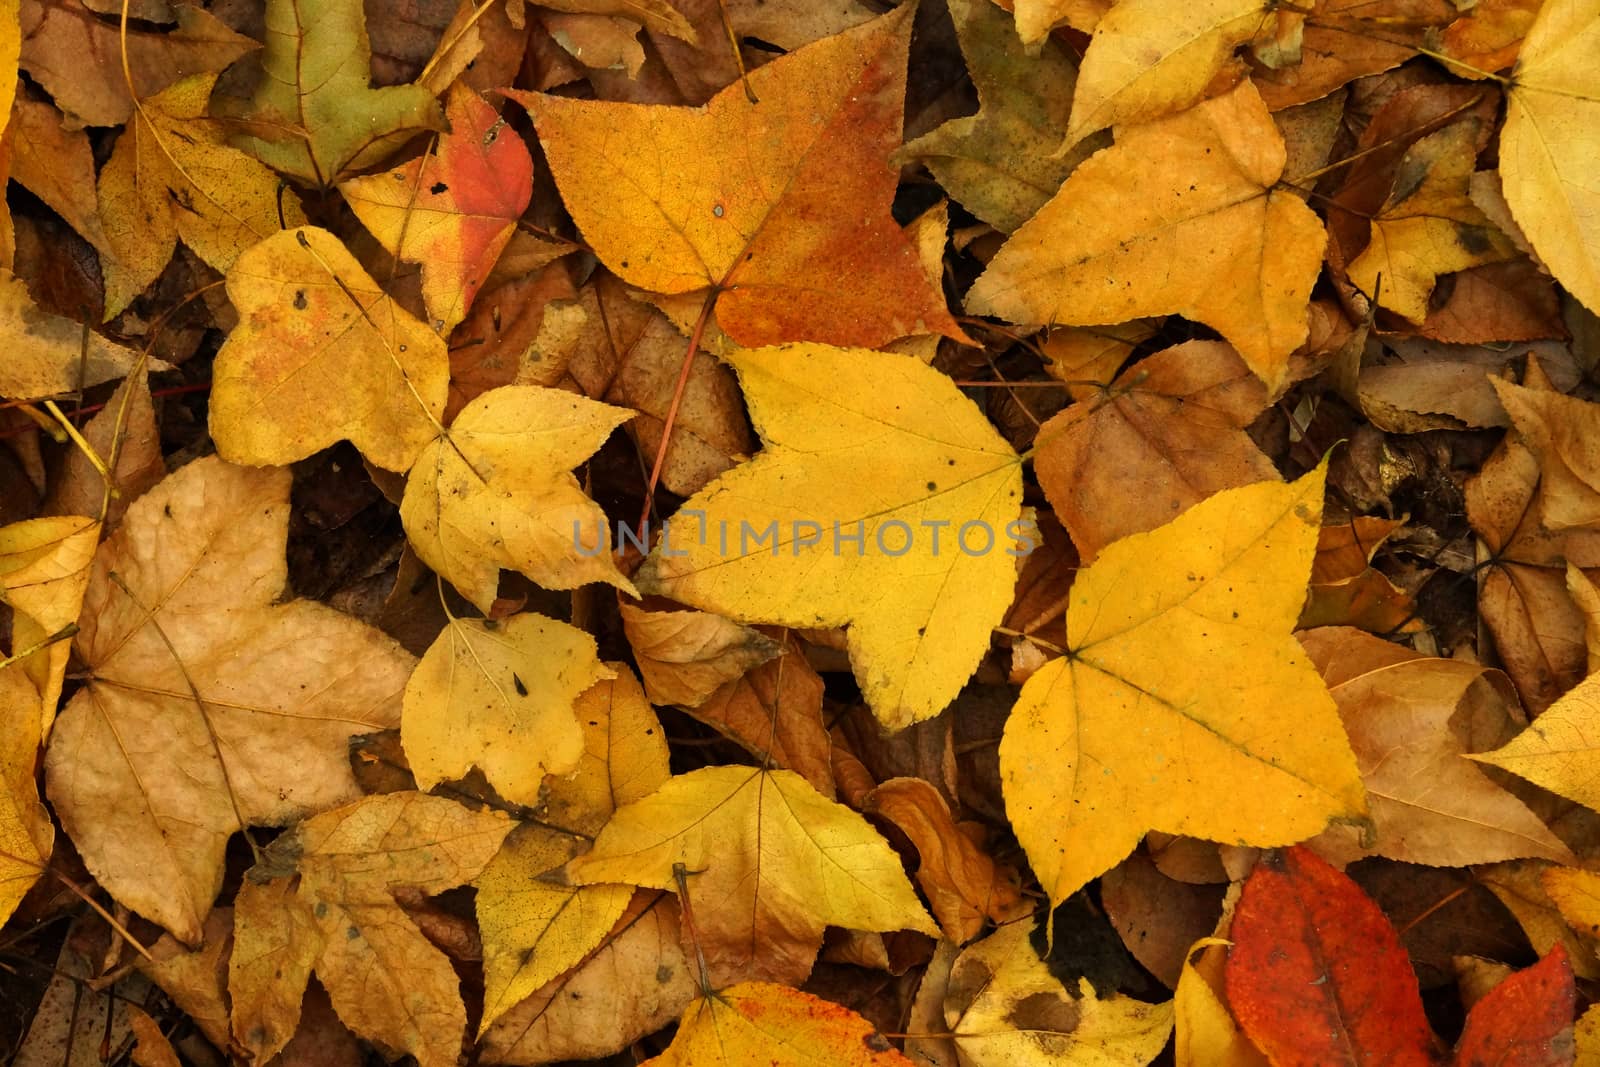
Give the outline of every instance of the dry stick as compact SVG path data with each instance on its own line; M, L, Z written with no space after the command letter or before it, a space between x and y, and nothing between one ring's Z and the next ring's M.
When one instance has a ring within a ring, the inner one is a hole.
M674 877L677 884L684 929L695 951L700 988L703 996L709 998L714 994L704 953L694 920L688 884L688 872L685 864L677 861L672 868Z
M717 0L721 21L728 40L733 58L739 73L740 81L747 100L752 104L758 104L759 100L750 83L747 70L740 51L738 37L734 28L726 0Z
M77 623L73 622L66 625L57 631L26 649L16 652L0 660L0 670L16 662L24 660L56 643L76 636L79 631Z
M654 493L658 484L683 396L709 319L717 298L727 281L726 277L709 291L693 328L671 401L665 416L656 458L646 486L639 530L645 530L652 510Z

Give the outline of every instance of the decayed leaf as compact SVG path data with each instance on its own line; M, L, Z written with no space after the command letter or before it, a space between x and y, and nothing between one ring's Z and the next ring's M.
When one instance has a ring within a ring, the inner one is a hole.
M294 227L306 222L298 197L282 189L278 177L250 156L226 145L221 124L207 117L207 103L216 80L214 73L187 78L140 102L99 176L98 201L105 228L106 318L111 319L156 279L171 257L179 238L217 271L227 273L244 250L286 226Z
M565 775L576 768L583 752L583 736L574 713L574 700L608 673L598 660L594 638L572 626L534 613L522 613L499 621L452 619L424 655L407 683L401 721L402 743L419 788L427 791L442 781L463 778L475 764L498 793L512 804L537 805L545 773Z
M1316 100L1351 81L1395 68L1413 56L1428 29L1446 24L1457 16L1457 8L1447 0L1317 0L1295 8L1306 12L1299 61L1273 70L1257 64L1251 73L1270 109L1276 110Z
M1178 1067L1267 1067L1267 1060L1242 1033L1224 1001L1226 955L1222 950L1230 943L1220 938L1205 938L1197 942L1185 961L1174 998L1175 1028L1175 1062Z
M617 679L599 682L580 696L574 710L582 728L585 750L575 773L567 779L547 779L548 796L538 823L526 824L513 833L477 881L477 914L484 941L485 1003L480 1035L520 1001L581 962L611 931L634 895L629 887L617 885L565 886L538 879L582 852L589 838L607 822L617 805L634 802L652 792L669 779L667 746L658 722L631 672L619 666Z
M672 524L668 547L658 549L635 576L640 588L744 622L818 628L847 625L851 662L867 702L883 723L895 729L939 713L969 678L1010 601L1015 574L1012 544L1020 534L1021 472L1015 453L948 378L908 357L811 344L736 352L728 358L738 372L755 427L768 447L753 460L718 478L686 503Z
M1101 878L1100 905L1130 954L1166 986L1176 989L1194 944L1217 929L1225 892L1221 886L1191 884L1166 876L1145 849L1139 849Z
M277 233L238 257L228 275L228 294L241 318L215 358L209 423L220 454L234 463L284 464L307 456L339 440L348 438L375 466L404 472L437 432L447 389L448 359L444 340L388 297L332 233L312 226Z
M176 29L156 29L129 25L124 49L118 19L101 17L79 0L23 0L21 11L24 34L20 65L66 111L88 126L118 126L128 121L134 110L122 59L125 51L134 94L143 101L173 82L194 74L219 71L259 45L230 28L199 5L175 4L171 10L177 21Z
M1429 315L1429 300L1438 276L1513 257L1517 253L1509 239L1495 228L1468 196L1468 183L1474 171L1479 137L1477 119L1464 119L1416 142L1401 161L1392 192L1382 210L1372 219L1370 243L1348 267L1350 281L1383 306L1419 324Z
M489 105L468 87L458 84L451 89L445 114L451 129L439 137L436 149L397 169L344 182L339 189L356 214L391 253L422 266L424 300L436 331L445 335L463 319L531 199L533 166L526 147Z
M965 339L889 211L897 173L887 160L899 141L911 9L905 6L865 25L829 37L750 72L749 87L761 103L752 105L738 83L722 91L703 109L692 110L510 93L530 111L564 200L588 243L607 266L632 285L667 295L717 289L716 319L725 332L743 346L799 339L873 347L903 336L931 331Z
M1556 278L1590 310L1600 310L1600 196L1589 178L1600 155L1600 68L1591 61L1600 46L1600 0L1547 0L1523 43L1509 90L1505 123L1500 132L1499 168L1505 196L1519 225Z
M781 653L780 645L758 631L715 614L695 611L650 611L625 603L620 608L625 633L633 652L650 702L697 708L721 687Z
M904 146L895 158L923 161L947 193L982 220L1007 233L1016 229L1042 206L1087 153L1082 150L1056 157L1062 131L1072 106L1076 67L1067 49L1048 39L1036 56L1029 56L1019 40L1013 20L988 0L950 0L949 9L981 103L977 115L954 119Z
M1270 6L1262 0L1201 0L1175 7L1163 0L1121 0L1097 23L1082 65L1065 139L1072 145L1090 133L1109 127L1138 124L1196 103L1237 46L1260 30ZM1039 36L1031 32L1019 10L1019 30L1026 41Z
M739 1067L758 1062L775 1067L806 1067L825 1063L833 1067L909 1067L910 1062L864 1018L844 1007L789 987L762 982L748 982L700 995L685 1011L671 1045L664 1053L646 1062L651 1067Z
M1540 368L1560 390L1575 386L1582 374L1564 343L1552 342L1512 347L1441 344L1416 338L1395 338L1387 341L1381 361L1370 361L1360 369L1356 385L1357 398L1364 413L1375 426L1392 433L1417 433L1432 429L1456 429L1509 425L1506 408L1496 396L1493 379L1506 377L1529 356L1537 355Z
M49 103L25 93L17 97L9 130L11 143L10 178L33 192L97 249L105 249L106 241L94 195L95 160L86 133L81 129L66 129L62 115Z
M165 933L149 949L150 958L139 963L140 970L162 989L212 1043L220 1048L228 1046L231 1033L227 995L227 975L233 940L234 913L232 907L216 907L207 916L203 929L204 944L198 949L192 949Z
M1039 428L1035 466L1041 485L1085 563L1114 540L1163 525L1186 509L1220 490L1278 478L1275 467L1244 431L1268 403L1267 391L1230 346L1222 342L1192 341L1160 352L1138 362L1112 384L1102 399L1075 403Z
M395 727L411 658L379 632L320 604L299 600L276 604L286 585L285 546L290 478L288 470L238 468L213 457L193 461L139 499L96 556L75 645L91 676L57 719L46 761L48 796L92 874L115 898L193 943L221 883L226 839L243 825L283 825L357 796L346 753L349 735Z
M1492 384L1524 443L1539 461L1541 487L1538 516L1551 532L1600 525L1600 405L1546 389L1534 389L1491 378Z
M1422 1067L1433 1064L1431 1034L1411 966L1397 934L1374 903L1354 883L1303 847L1263 857L1246 882L1228 935L1234 943L1226 967L1228 1001L1244 1033L1276 1064L1305 1064L1339 1061Z
M1066 620L1068 652L1030 677L1005 725L999 756L1007 813L1053 906L1124 858L1148 829L1267 846L1305 839L1334 817L1364 814L1363 789L1332 698L1289 634L1303 599L1321 517L1323 467L1292 484L1263 483L1216 494L1164 527L1117 541L1076 576Z
M30 887L38 880L51 856L54 839L54 825L38 794L35 772L42 734L37 689L16 663L0 667L0 759L0 925L4 925Z
M533 1064L608 1056L672 1022L697 993L692 966L683 954L676 899L669 893L641 891L599 947L581 964L512 1008L483 1036L481 1058L484 1063ZM617 996L617 990L628 990L631 996Z
M1496 747L1522 724L1514 692L1503 675L1465 661L1430 658L1352 629L1322 628L1299 636L1337 703L1366 787L1375 835L1363 844L1354 829L1334 828L1317 841L1320 854L1346 862L1371 853L1406 862L1453 867L1531 856L1572 863L1571 853L1526 806L1463 758L1476 748Z
M932 935L938 931L921 907L893 850L859 815L827 799L794 772L727 766L706 768L674 777L651 795L620 808L596 840L592 851L568 864L569 876L579 884L615 882L665 889L678 888L675 866L686 870L698 935L715 983L728 977L797 982L809 973L826 924L873 931L912 929Z
M900 829L916 846L920 862L915 876L930 902L931 911L947 938L961 945L975 938L990 920L1002 924L1032 913L1032 904L1023 900L1017 887L984 849L957 825L946 801L930 783L920 778L896 777L879 784L864 798L861 809L887 819Z
M1005 924L987 938L968 947L954 962L944 1000L944 1019L965 1067L1044 1067L1064 1063L1119 1065L1148 1064L1166 1043L1174 1021L1172 1003L1150 1004L1117 994L1100 997L1086 978L1079 978L1076 991L1068 989L1050 971L1031 945L1032 919Z
M47 312L35 305L24 282L7 270L0 267L0 344L8 355L0 364L0 396L12 399L33 399L69 393L128 375L140 363L140 353L86 329L81 323ZM149 360L150 370L166 368L160 360Z
M28 520L0 528L0 602L12 608L11 633L12 654L18 656L30 649L37 650L22 658L17 668L33 682L40 708L40 738L47 736L56 713L72 645L61 632L79 619L101 530L99 522L81 515Z
M1172 312L1211 325L1239 350L1245 361L1275 394L1286 380L1289 354L1306 339L1309 294L1319 272L1324 238L1321 222L1299 197L1275 188L1286 159L1283 141L1255 90L1245 81L1231 91L1174 116L1124 130L1117 143L1080 165L1053 199L1011 237L968 293L968 310L1026 324L1105 324ZM1143 176L1131 193L1126 179L1131 167Z
M408 134L441 127L440 111L432 93L420 84L371 88L371 55L363 7L359 0L323 0L313 5L300 0L269 0L266 9L266 37L253 97L232 116L242 124L234 143L278 172L326 189L346 173L379 163Z
M1347 523L1324 526L1320 532L1308 598L1300 616L1299 626L1306 629L1322 626L1355 626L1378 634L1418 632L1426 627L1413 600L1383 573L1369 564L1386 539L1405 523L1403 519L1387 520L1370 516L1357 516Z
M59 474L52 482L44 511L50 515L103 514L106 525L115 526L130 503L166 476L166 468L146 373L136 372L121 382L103 409L82 428L82 435L110 470L112 487L83 452L75 448L67 457Z
M535 387L505 386L485 393L467 405L444 432L423 448L407 481L400 512L409 540L419 557L487 615L495 599L500 568L516 570L549 589L569 589L591 582L608 582L631 594L632 588L613 563L605 516L574 479L570 469L588 458L630 413L564 391Z
M269 1059L293 1037L306 984L314 971L341 1018L355 1033L416 1056L421 1067L450 1067L456 1063L466 1022L456 975L447 957L430 944L394 900L396 890L436 894L472 880L494 855L514 823L496 811L473 812L451 800L406 792L370 797L304 821L269 845L247 876L235 902L235 941L229 979L235 1039L260 1063Z

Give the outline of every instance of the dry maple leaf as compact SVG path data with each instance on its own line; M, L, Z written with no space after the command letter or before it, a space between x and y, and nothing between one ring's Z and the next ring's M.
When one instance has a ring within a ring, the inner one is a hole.
M615 884L567 886L539 879L583 852L618 807L646 796L669 780L668 749L660 725L631 671L619 664L616 678L599 682L579 696L574 712L581 726L584 749L574 773L564 778L550 777L538 821L518 827L477 880L476 912L483 937L485 994L480 1036L513 1006L585 959L600 944L623 914L633 894L631 887Z
M822 796L795 772L720 765L676 776L647 797L619 808L596 840L592 851L568 864L568 876L578 884L614 882L665 889L679 888L678 872L687 871L700 945L716 982L732 976L798 982L809 973L826 924L873 931L912 929L933 935L938 931L919 903L895 853L859 814Z
M625 281L656 293L715 292L718 325L739 344L754 346L801 339L873 347L910 334L936 332L966 340L889 211L897 179L889 158L900 137L911 7L907 5L871 22L814 43L751 72L748 83L759 103L752 103L739 84L724 89L703 109L669 108L509 92L530 111L565 204L596 255Z
M1600 309L1600 197L1591 179L1600 154L1600 67L1592 61L1600 46L1600 0L1547 0L1524 41L1510 84L1505 122L1500 132L1500 171L1505 197L1516 219L1555 278L1593 312Z
M357 796L347 757L348 736L396 726L411 658L383 634L323 605L302 600L277 603L285 589L290 477L287 469L242 469L213 457L193 461L140 498L96 555L75 645L90 677L59 716L46 759L48 796L91 873L117 900L193 943L222 881L225 844L232 833L248 825L283 825Z
M351 179L340 185L340 191L363 223L393 255L422 265L423 297L436 332L447 334L465 317L532 196L533 163L524 144L487 103L468 87L458 84L451 88L445 114L451 129L439 137L436 150L383 173Z
M443 340L386 295L331 232L309 226L275 234L238 257L228 275L228 294L241 319L215 357L209 424L220 455L234 463L285 464L307 456L341 439L349 439L374 465L404 472L438 431L447 388L448 358Z
M144 358L140 353L91 331L86 333L81 323L46 311L35 305L23 280L0 266L0 341L8 355L0 366L0 397L16 400L35 399L74 392L130 374ZM149 370L171 369L161 360L145 359Z
M908 357L814 345L796 345L738 352L727 357L739 374L753 422L768 447L755 459L718 478L682 506L666 550L658 548L635 577L642 588L744 622L818 628L847 624L852 665L867 701L881 721L895 729L939 713L970 677L1011 597L1016 565L1011 545L1026 532L1020 527L1021 469L1015 453L947 377Z
M235 943L228 970L234 1036L258 1063L271 1059L295 1033L307 982L315 972L339 1016L355 1033L416 1056L420 1067L451 1067L457 1062L466 1021L457 976L448 958L425 937L394 899L398 890L436 894L471 881L491 859L514 824L498 811L473 812L453 801L412 792L373 796L308 819L273 841L246 876L235 903Z
M417 665L407 684L401 720L402 740L408 763L421 790L430 790L442 781L464 778L475 764L502 798L520 806L538 805L545 773L564 775L575 769L583 752L583 735L574 712L574 700L608 673L598 660L594 639L582 630L535 613L524 613L497 620L451 619Z
M40 738L47 736L58 705L71 648L67 627L79 619L101 530L101 523L81 515L26 520L0 528L0 602L11 608L11 654L19 658L18 669L33 682L41 713Z
M596 451L615 427L632 413L563 391L529 386L505 386L480 395L459 413L450 427L423 448L407 480L400 511L405 530L417 555L487 615L494 602L500 568L516 570L547 588L569 589L591 582L607 582L631 594L634 588L617 569L609 548L605 516L569 471Z
M1011 824L1053 906L1119 862L1150 829L1241 844L1268 845L1298 841L1319 831L1332 818L1364 815L1363 788L1333 700L1289 634L1303 601L1320 522L1324 475L1321 467L1292 484L1262 483L1216 494L1158 530L1116 541L1076 576L1067 612L1067 653L1029 678L1005 727L1000 748L1001 775Z
M748 982L700 994L683 1014L671 1045L660 1055L647 1061L643 1067L741 1067L758 1062L775 1067L810 1067L826 1063L830 1067L911 1067L911 1062L885 1039L870 1022L847 1008L786 986L762 982Z
M1254 88L1246 81L1228 93L1170 117L1121 131L1117 143L1081 164L1051 201L1011 236L967 295L968 310L1024 324L1112 324L1143 316L1175 312L1213 327L1238 349L1246 362L1275 395L1287 380L1288 356L1306 337L1310 290L1319 273L1324 236L1321 222L1299 197L1277 188L1286 158L1283 141ZM1130 167L1138 169L1142 180L1130 191L1127 180Z
M278 177L255 159L226 144L222 125L208 117L207 103L217 78L213 73L187 78L140 102L99 176L98 202L105 229L106 319L116 316L157 278L172 256L179 238L214 269L226 273L244 250L284 227L302 225L306 220L297 196L283 191Z

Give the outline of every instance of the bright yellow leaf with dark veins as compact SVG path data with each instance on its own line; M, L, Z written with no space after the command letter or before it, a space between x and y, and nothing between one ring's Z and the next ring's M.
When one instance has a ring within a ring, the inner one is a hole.
M1177 5L1168 0L1119 0L1097 23L1081 67L1066 135L1067 144L1074 144L1089 134L1108 127L1139 124L1197 102L1236 47L1260 30L1272 4L1266 0L1193 0ZM1019 4L1019 30L1029 37L1024 15L1038 4Z
M98 195L110 256L102 261L106 279L106 319L113 318L156 279L171 258L179 238L214 269L226 273L244 250L286 226L298 226L306 221L297 195L285 188L278 177L254 158L226 144L221 124L208 117L207 103L217 75L201 74L183 80L140 102L99 176Z
M1594 177L1600 162L1600 66L1593 58L1600 53L1600 0L1547 0L1523 43L1507 97L1506 119L1500 134L1500 173L1504 194L1517 221L1552 274L1591 311L1600 311L1600 188Z
M754 425L767 446L757 457L718 478L688 501L670 525L669 539L635 576L640 588L744 622L816 627L847 625L851 662L866 700L883 724L896 729L940 713L969 679L1010 602L1016 574L1015 544L1021 530L1021 466L1015 453L948 377L908 357L816 345L796 345L735 352L728 359L738 373Z
M1299 197L1275 188L1286 162L1284 143L1256 90L1246 80L1233 90L1166 119L1119 130L1116 144L1090 158L1069 177L1055 197L1009 239L968 293L968 310L1023 324L1103 325L1174 312L1216 328L1274 393L1285 381L1289 354L1305 340L1310 291L1318 276L1326 235L1318 218Z
M1365 814L1363 786L1334 701L1300 646L1290 636L1305 596L1321 520L1325 466L1290 484L1268 482L1220 492L1154 531L1117 540L1076 576L1066 619L1067 653L1029 678L1006 725L999 752L1007 811L1032 867L1054 906L1123 859L1149 830L1261 847L1292 844L1318 833L1330 819Z
M869 931L912 929L937 937L937 929L919 902L896 853L862 816L823 796L795 772L717 765L674 777L649 796L619 808L595 841L593 850L567 865L569 876L580 885L610 882L677 890L676 866L686 870L699 943L716 980L728 973L754 973L775 980L798 982L809 972L826 925Z
M604 513L583 491L570 470L593 454L615 428L633 413L561 390L529 386L505 386L479 395L458 414L448 431L424 447L407 481L400 514L408 537L419 557L487 615L495 600L500 568L515 570L549 589L569 589L591 582L608 582L631 594L633 588L617 569L610 552Z
M583 752L583 737L573 710L575 698L609 673L599 662L593 637L571 625L533 613L523 613L499 620L451 619L419 662L407 684L401 726L403 747L419 788L429 790L442 781L463 778L475 764L500 795L514 804L537 806L545 773L566 775L575 768Z
M1349 280L1378 303L1420 324L1429 314L1429 302L1437 276L1515 257L1516 251L1509 238L1496 229L1469 197L1468 185L1475 168L1478 122L1467 118L1422 139L1408 150L1397 171L1394 188L1383 209L1372 219L1370 244L1348 267Z
M574 99L513 91L508 94L528 108L565 204L595 255L628 283L665 295L718 289L716 321L738 344L749 346L803 340L876 347L900 337L934 331L964 341L938 287L920 266L916 250L889 213L899 171L888 159L900 142L908 46L914 6L908 4L865 24L815 42L750 72L748 88L760 102L753 104L737 82L699 109Z
M278 233L241 254L228 275L227 292L241 319L215 358L209 425L220 455L234 463L279 466L302 458L347 438L376 466L403 472L437 433L446 398L449 365L444 341L387 296L332 233L313 226Z
M700 996L685 1010L671 1045L662 1054L646 1062L642 1067L743 1067L757 1063L774 1067L908 1067L912 1063L864 1018L850 1009L785 985L760 982L746 982Z

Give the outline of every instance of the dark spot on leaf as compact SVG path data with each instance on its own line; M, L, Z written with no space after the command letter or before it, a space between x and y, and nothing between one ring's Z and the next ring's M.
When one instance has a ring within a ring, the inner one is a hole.
M1491 247L1492 243L1488 235L1482 227L1468 225L1457 222L1455 226L1456 237L1460 245L1468 252L1475 255L1487 252Z
M304 290L297 290L294 297L293 306L298 310L304 310L308 305Z
M528 689L517 674L513 671L513 681L515 689L518 695L524 697L528 696Z
M429 189L430 193L434 195L439 195L448 191L448 185L443 182L435 182Z
M876 1031L863 1037L863 1044L874 1053L881 1053L888 1052L892 1047L887 1039Z

